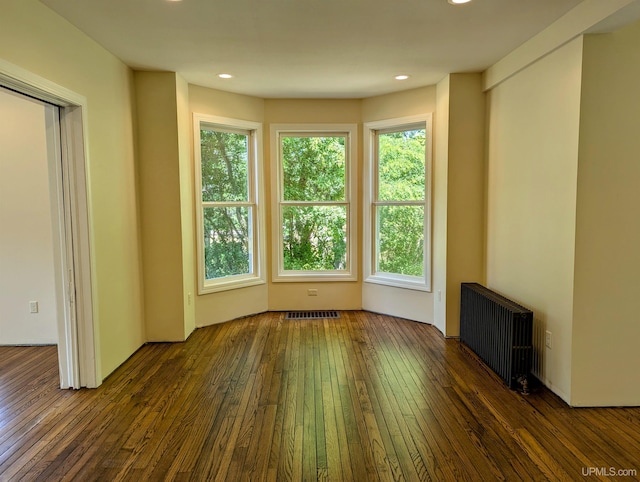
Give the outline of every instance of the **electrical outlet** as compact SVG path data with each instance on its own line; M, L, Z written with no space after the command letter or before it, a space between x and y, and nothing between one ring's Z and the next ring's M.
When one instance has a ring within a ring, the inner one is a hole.
M191 305L192 301L192 294L190 291L188 294L188 305Z
M545 346L550 349L552 348L552 334L549 330L545 331Z
M318 296L318 290L316 289L308 289L308 296Z
M38 302L36 301L30 301L29 304L30 313L34 313L34 314L39 312Z

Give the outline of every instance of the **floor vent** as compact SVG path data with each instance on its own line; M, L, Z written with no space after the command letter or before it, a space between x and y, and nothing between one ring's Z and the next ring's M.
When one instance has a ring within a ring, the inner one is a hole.
M285 318L286 320L307 319L325 319L323 318L335 319L339 318L339 313L333 309L328 311L293 311L287 312Z

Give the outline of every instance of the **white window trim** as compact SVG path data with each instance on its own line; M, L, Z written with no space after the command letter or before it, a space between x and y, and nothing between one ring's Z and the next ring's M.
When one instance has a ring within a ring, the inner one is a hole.
M363 258L364 282L430 292L432 284L432 241L431 237L432 185L432 113L370 122L364 124L364 161L363 184L363 233L364 241ZM386 130L407 127L418 123L424 123L426 128L425 161L425 202L424 251L424 277L420 277L380 272L375 272L375 251L372 246L375 240L373 217L374 213L375 174L376 138L376 132Z
M357 124L272 124L270 140L271 146L272 206L272 282L318 282L357 281L357 252L358 242L357 218L359 210L357 199ZM302 271L284 270L282 247L282 223L280 205L282 194L282 184L283 178L280 143L280 136L284 134L314 134L323 135L338 134L346 136L348 162L346 164L345 181L348 222L347 227L347 254L348 258L347 269L343 271Z
M197 253L198 291L199 295L258 285L266 283L265 238L265 225L263 209L264 203L264 188L262 123L231 118L194 113L194 153L195 175L195 193L197 224ZM202 123L213 128L226 129L242 129L250 132L251 150L254 154L249 176L249 181L253 191L253 200L249 200L249 204L255 204L255 229L253 235L254 273L207 280L204 265L204 248L203 243L204 237L203 214L200 133Z

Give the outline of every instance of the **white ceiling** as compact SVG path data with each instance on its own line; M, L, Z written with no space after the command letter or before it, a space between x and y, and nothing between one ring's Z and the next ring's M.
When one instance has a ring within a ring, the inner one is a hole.
M40 0L136 70L176 71L189 83L267 98L360 98L437 83L449 73L483 71L581 2L577 0L475 0L465 5L449 5L446 0L181 0ZM233 73L234 79L221 80L216 75L223 72ZM403 82L392 79L396 74L409 74L410 78Z

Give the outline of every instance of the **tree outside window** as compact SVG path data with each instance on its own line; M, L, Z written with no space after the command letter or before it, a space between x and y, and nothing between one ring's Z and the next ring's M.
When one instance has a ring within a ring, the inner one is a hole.
M424 275L424 227L425 173L425 128L420 128L377 134L377 198L375 202L376 250L376 271L420 277Z
M369 211L365 221L365 280L376 283L422 290L430 290L430 262L429 255L430 237L430 164L431 134L430 115L375 122L364 125L367 138L365 197Z
M353 262L352 246L354 234L351 197L351 145L355 132L325 131L298 131L283 130L276 135L278 184L276 205L278 242L275 256L278 261L275 280L284 281L279 276L300 278L319 276L333 279L352 276Z
M201 292L213 291L262 282L259 263L259 227L256 174L257 166L256 126L251 123L221 118L212 118L200 115L196 117L199 149L196 155L198 174L199 237L198 241L199 257L199 288Z
M248 164L249 142L249 134L225 132L201 129L202 173L202 199L203 203L205 279L215 279L224 277L251 273L253 268L250 264L251 242L250 230L252 206L246 204L249 200Z

